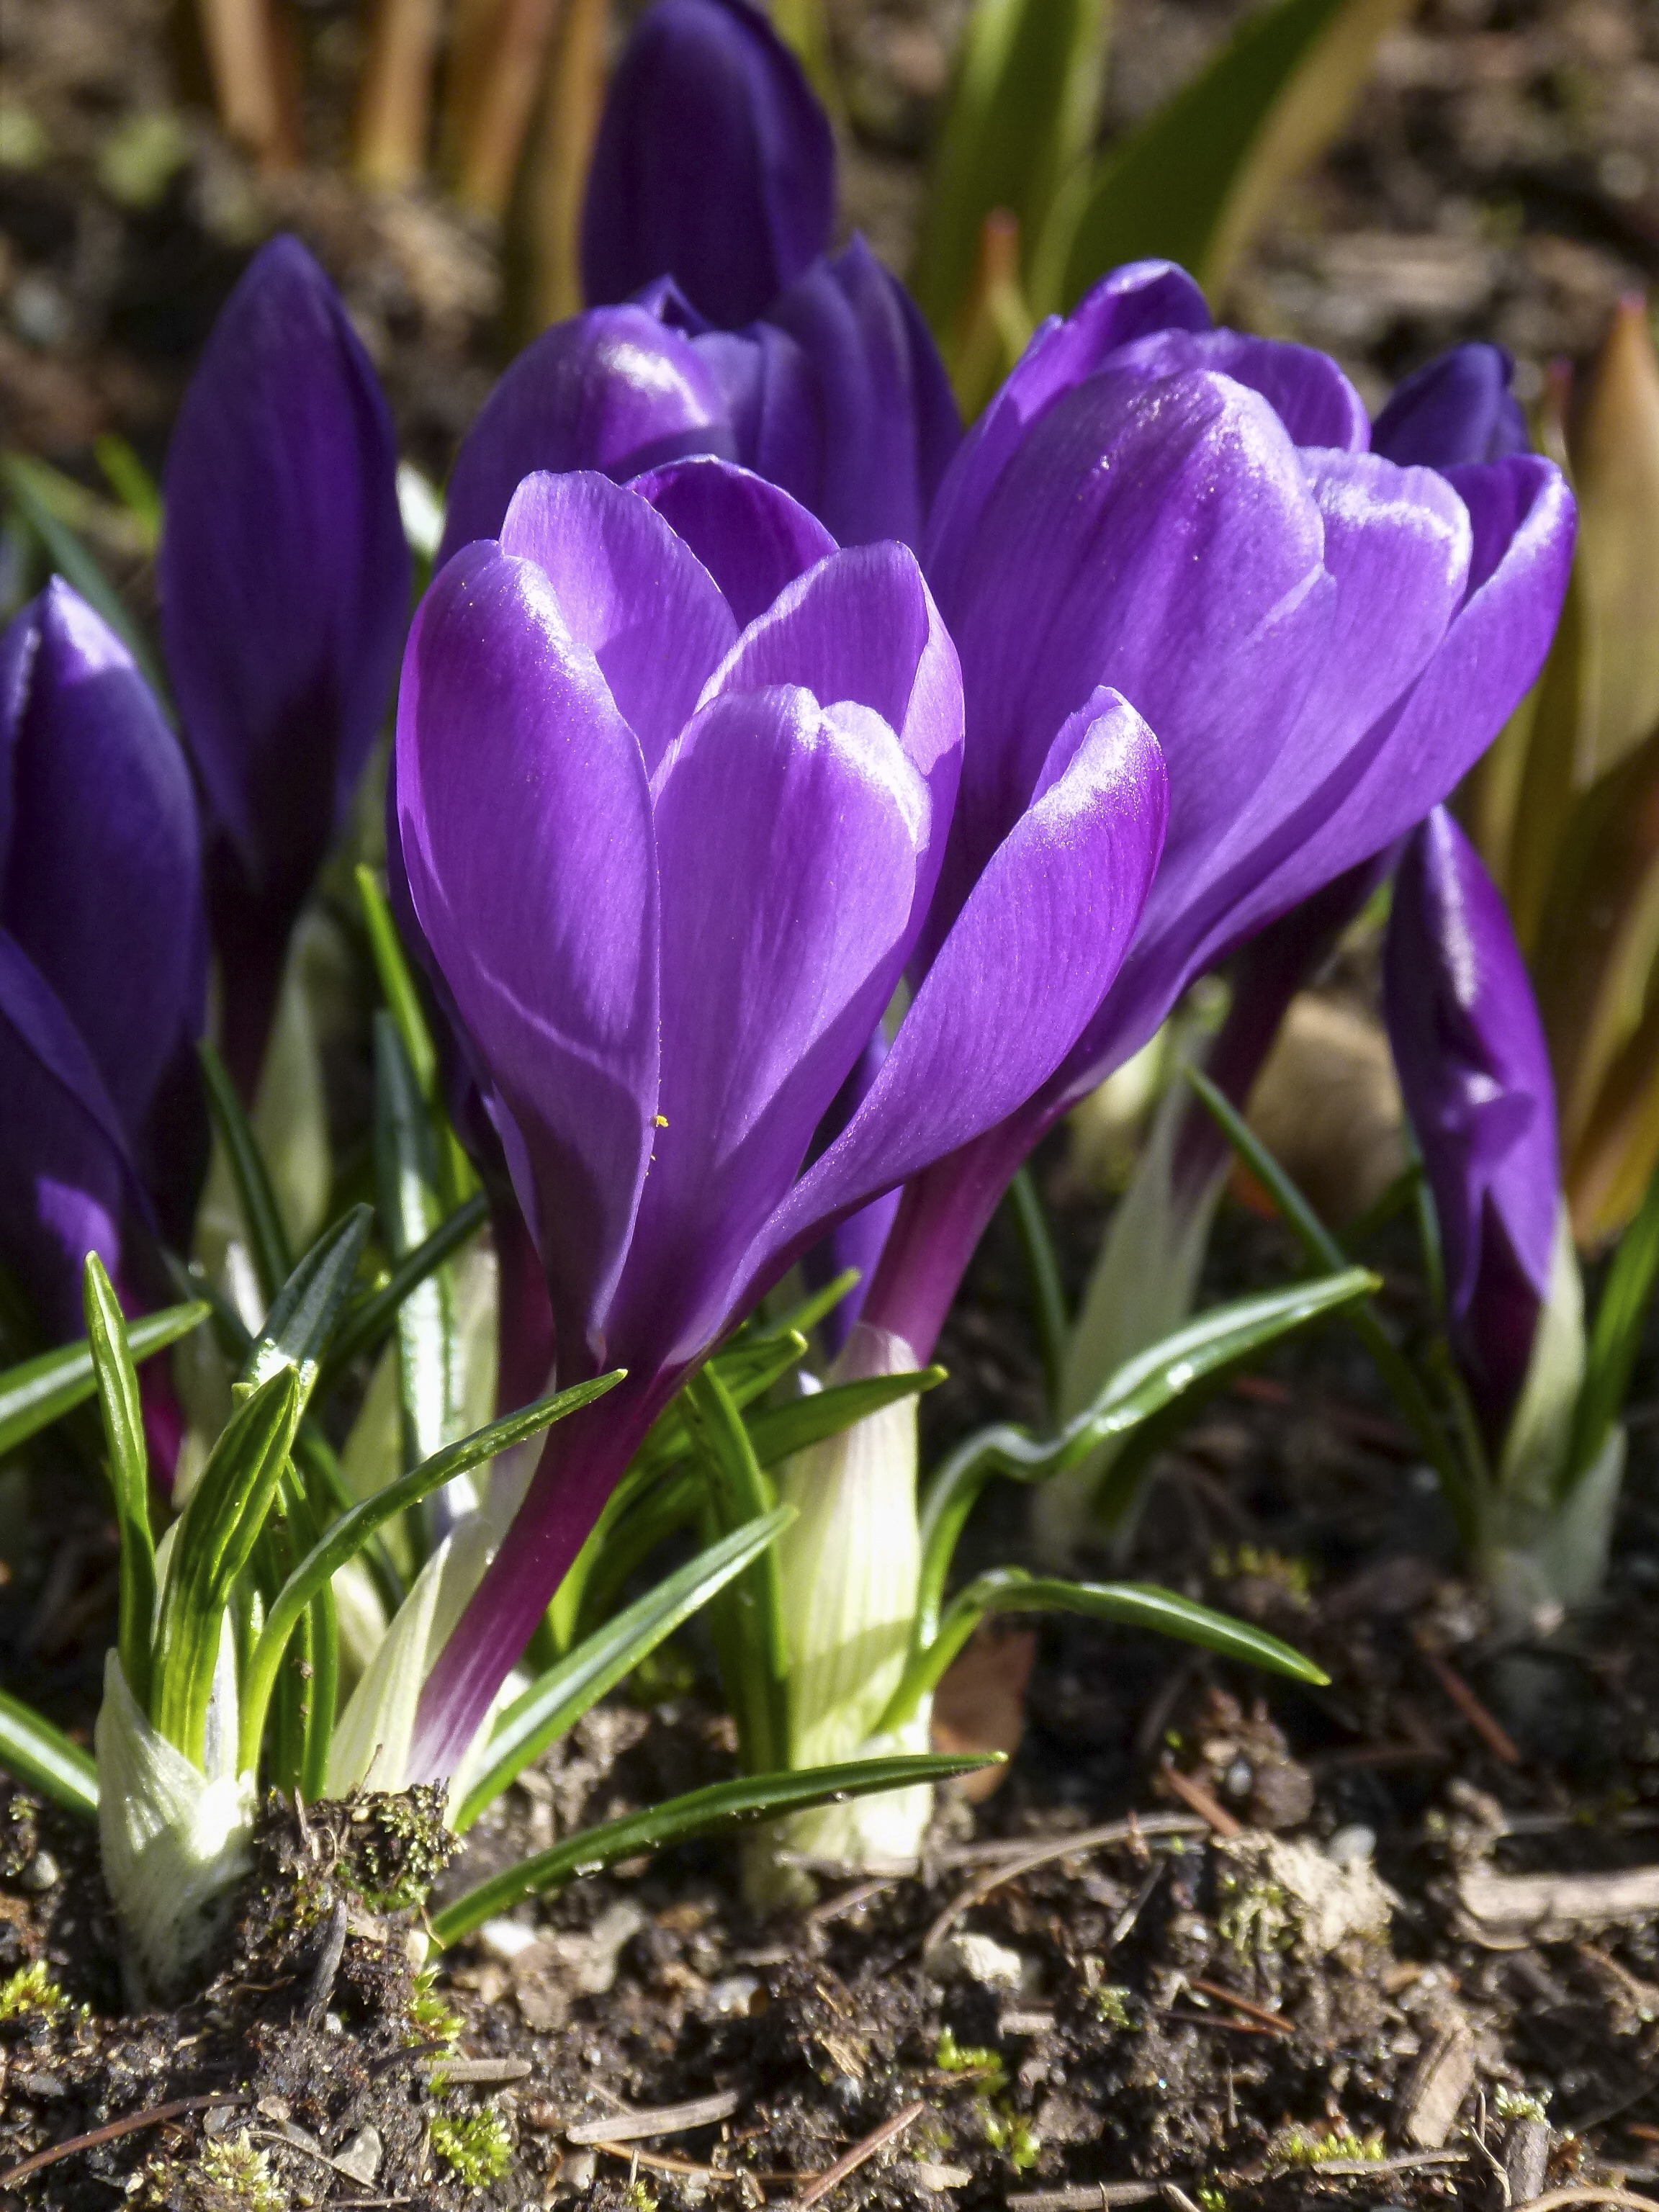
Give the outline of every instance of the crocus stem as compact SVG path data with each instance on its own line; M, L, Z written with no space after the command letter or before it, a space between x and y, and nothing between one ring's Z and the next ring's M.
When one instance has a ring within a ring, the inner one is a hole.
M199 0L200 21L220 117L228 135L256 155L265 167L287 166L298 158L298 131L270 0Z
M646 1431L681 1379L677 1373L623 1382L600 1406L576 1413L550 1434L520 1509L434 1667L422 1690L410 1757L411 1781L435 1781L453 1776L508 1672L516 1663Z
M356 167L363 182L395 190L405 190L418 182L425 169L432 99L434 68L441 27L441 0L380 0L358 112Z
M498 219L507 212L526 136L546 74L547 52L561 0L506 0L490 21L490 40L459 152L457 184L460 196L471 206Z

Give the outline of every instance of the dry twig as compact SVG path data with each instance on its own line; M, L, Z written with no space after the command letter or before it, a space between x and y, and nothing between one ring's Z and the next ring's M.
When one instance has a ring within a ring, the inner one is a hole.
M909 2128L927 2110L923 2100L916 2100L879 2126L817 2179L793 2200L788 2212L805 2212L887 2144Z
M216 2106L247 2105L252 2102L251 2094L244 2091L223 2091L181 2099L111 2123L40 2152L0 2173L0 2190L12 2189L27 2178L79 2151L92 2148L130 2133L183 2116L190 2112Z

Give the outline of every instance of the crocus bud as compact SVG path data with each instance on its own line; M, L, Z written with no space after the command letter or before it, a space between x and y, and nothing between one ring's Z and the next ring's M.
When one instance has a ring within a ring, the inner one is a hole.
M1561 1212L1555 1096L1544 1034L1522 957L1501 897L1468 838L1443 808L1437 808L1408 842L1398 872L1385 957L1385 1011L1404 1097L1421 1151L1439 1225L1449 1310L1460 1358L1492 1434L1501 1437L1526 1378L1540 1306L1549 1293Z
M21 1282L52 1336L81 1334L80 1278L86 1252L96 1249L125 1290L137 1289L154 1229L184 1233L202 1160L192 1045L202 1022L205 966L197 815L186 764L125 647L70 586L57 579L16 617L0 641L0 1257Z
M207 805L210 915L223 974L225 1057L247 1096L256 1082L277 992L289 932L345 811L389 700L408 607L410 568L396 497L396 451L391 417L366 354L332 286L303 246L283 235L261 249L222 312L182 405L165 471L167 522L159 558L163 633L170 672Z
M589 304L620 301L659 276L672 276L702 315L727 328L752 321L826 249L836 203L834 148L829 122L793 56L748 0L659 0L636 27L611 86L595 145L583 220L581 269Z
M1444 352L1401 383L1374 422L1371 450L1396 463L1438 468L1494 460L1530 449L1525 417L1510 389L1513 360L1502 348L1470 342Z

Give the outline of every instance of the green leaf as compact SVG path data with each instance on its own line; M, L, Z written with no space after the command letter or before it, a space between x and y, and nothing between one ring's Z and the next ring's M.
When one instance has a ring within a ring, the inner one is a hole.
M80 1747L20 1700L0 1689L0 1765L18 1781L71 1812L95 1819L98 1802L98 1785L95 1762Z
M447 1211L477 1190L477 1179L454 1133L443 1102L439 1060L420 992L385 893L374 872L359 864L356 879L372 952L380 985L416 1085L428 1109L437 1143L437 1173Z
M1324 1686L1330 1679L1316 1665L1276 1636L1153 1584L1091 1584L1034 1577L1017 1569L1003 1569L980 1577L963 1589L951 1603L934 1638L910 1656L902 1679L877 1726L879 1734L902 1727L912 1718L922 1698L932 1692L983 1619L992 1613L1059 1612L1108 1620L1160 1633L1306 1682Z
M459 1898L434 1917L430 1930L441 1947L452 1944L528 1895L543 1893L620 1860L829 1802L950 1779L998 1762L992 1759L923 1755L887 1757L798 1771L777 1771L708 1786L579 1834L510 1868Z
M50 480L57 473L36 459L16 453L0 454L0 473L25 522L39 538L57 570L107 624L128 650L164 712L167 711L168 694L160 664L149 641L100 566L76 531L57 513Z
M669 1635L762 1553L793 1516L793 1508L779 1507L707 1549L593 1634L544 1674L498 1719L489 1744L489 1767L473 1786L452 1820L456 1832L464 1832L518 1776Z
M103 433L94 441L94 457L107 482L142 532L152 553L160 540L163 511L159 487L128 440L116 433Z
M1029 1165L1022 1165L1012 1180L1008 1197L1030 1282L1050 1418L1054 1418L1060 1402L1066 1346L1071 1326L1057 1258L1044 1209Z
M264 1713L287 1642L312 1600L389 1520L444 1485L605 1395L624 1377L625 1370L618 1370L532 1403L450 1446L335 1519L289 1576L272 1602L247 1671L240 1705L244 1769L254 1765L263 1735Z
M809 1349L805 1337L794 1329L738 1339L707 1364L741 1412L799 1364ZM653 1476L689 1458L695 1448L687 1413L689 1385L684 1385L653 1425L635 1456L635 1468Z
M375 1351L395 1324L399 1309L410 1293L463 1247L483 1227L488 1217L487 1200L480 1191L463 1201L422 1243L398 1261L381 1287L347 1306L322 1364L316 1388L319 1398L327 1395L359 1355Z
M83 1341L44 1353L0 1375L0 1458L5 1455L94 1395L97 1381L90 1346ZM210 1309L204 1301L191 1301L160 1310L127 1325L127 1340L131 1356L139 1364L187 1336L208 1317Z
M951 338L972 283L985 217L997 209L1012 212L1027 242L1037 240L1060 183L1088 152L1097 125L1109 11L1109 0L978 0L968 23L952 90L933 161L913 282L918 302L943 340Z
M935 1635L955 1546L975 1503L989 1479L999 1474L1028 1483L1067 1473L1109 1440L1141 1431L1166 1413L1179 1419L1212 1382L1237 1370L1290 1334L1350 1306L1376 1287L1377 1279L1364 1269L1341 1267L1327 1277L1230 1304L1206 1313L1125 1364L1112 1375L1094 1402L1054 1438L1038 1440L1013 1425L996 1426L969 1438L941 1467L927 1492L921 1516L923 1553L915 1639L919 1647Z
M371 1209L362 1204L350 1209L321 1235L286 1279L271 1306L260 1335L249 1350L240 1378L245 1383L261 1384L285 1365L298 1375L301 1411L312 1395L338 1316L351 1288L373 1222Z
M774 1323L745 1333L738 1341L743 1344L778 1341L798 1334L804 1340L810 1331L855 1288L861 1279L860 1270L850 1267L796 1304Z
M946 1379L946 1370L936 1365L922 1370L831 1385L778 1406L766 1406L748 1415L746 1423L756 1458L762 1468L769 1468L904 1398L926 1393Z
M202 1762L206 1718L224 1611L263 1529L294 1441L300 1414L300 1376L286 1364L245 1398L220 1436L178 1527L161 1601L153 1672L153 1724L197 1765Z
M1596 1312L1560 1491L1563 1501L1597 1461L1622 1410L1659 1275L1659 1170L1655 1170L1638 1214L1622 1238L1608 1271Z
M1339 132L1369 72L1379 40L1404 11L1405 0L1277 0L1248 17L1220 53L1185 88L1091 167L1078 169L1056 199L1038 258L1033 288L1037 311L1070 306L1109 269L1141 258L1170 258L1192 271L1213 299L1224 289L1233 266L1287 179L1316 158Z
M398 1261L427 1243L446 1210L437 1187L436 1148L426 1105L398 1029L390 1014L374 1016L375 1116L374 1150L379 1210L389 1251ZM404 1300L397 1316L400 1379L407 1458L418 1462L454 1439L465 1421L460 1405L465 1394L453 1272L445 1265L433 1271Z
M1350 1318L1425 1455L1436 1471L1463 1542L1472 1552L1478 1545L1484 1520L1484 1492L1480 1468L1465 1464L1449 1432L1437 1417L1419 1376L1385 1328L1370 1297L1356 1301ZM1345 1254L1301 1192L1225 1096L1197 1067L1188 1065L1182 1072L1301 1243L1311 1265L1335 1269L1343 1266Z
M767 1549L719 1601L711 1621L722 1648L723 1672L746 1764L751 1771L767 1768L787 1754L787 1730L785 1691L788 1664L781 1586L775 1553ZM708 1472L714 1525L727 1534L774 1511L778 1501L758 1462L733 1396L709 1362L691 1376L683 1391L686 1417Z
M148 1455L138 1382L121 1308L100 1255L88 1254L83 1272L83 1306L97 1383L118 1521L120 1587L118 1643L121 1663L134 1699L148 1703L155 1594L154 1538L149 1516Z
M249 1238L250 1252L264 1297L270 1304L293 1272L293 1257L277 1202L257 1139L228 1070L212 1043L204 1041L198 1048L204 1073L210 1109L228 1164Z

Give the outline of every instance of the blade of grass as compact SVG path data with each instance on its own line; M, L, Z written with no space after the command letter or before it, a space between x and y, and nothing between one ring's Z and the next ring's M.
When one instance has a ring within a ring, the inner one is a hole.
M788 1662L781 1586L775 1556L769 1548L718 1601L719 1614L732 1643L737 1674L726 1681L750 1771L775 1767L787 1753L785 1693ZM687 1416L709 1477L715 1522L726 1535L774 1510L778 1500L757 1459L738 1406L710 1363L692 1376L684 1391Z
M346 1308L320 1369L315 1389L319 1403L360 1355L377 1350L395 1323L398 1310L410 1294L465 1245L483 1226L489 1213L483 1194L475 1193L392 1269L384 1285Z
M1576 1407L1572 1435L1558 1496L1564 1502L1599 1458L1624 1404L1659 1273L1659 1171L1654 1171L1640 1209L1621 1240L1607 1274L1596 1312L1589 1348L1586 1373Z
M21 1701L0 1689L0 1766L22 1784L71 1812L95 1819L98 1802L98 1784L95 1764L92 1758L55 1727Z
M1060 1402L1061 1384L1070 1322L1057 1259L1042 1203L1028 1165L1019 1168L1010 1187L1008 1200L1027 1271L1044 1377L1049 1419L1054 1419Z
M146 1707L149 1694L155 1586L154 1540L149 1516L148 1454L138 1382L120 1306L100 1255L88 1254L83 1273L83 1307L97 1384L117 1515L120 1586L117 1648L133 1699Z
M465 1798L451 1824L462 1833L525 1769L678 1626L754 1561L794 1516L793 1508L780 1507L706 1550L584 1641L533 1684L498 1720L489 1745L489 1766Z
M266 1304L270 1304L293 1271L293 1257L275 1195L257 1139L228 1070L214 1045L204 1040L198 1048L205 1078L209 1108L228 1160L248 1236L250 1252Z
M90 1346L85 1340L40 1355L0 1375L0 1459L94 1395L98 1382ZM210 1315L210 1306L202 1300L191 1300L147 1316L128 1325L127 1336L131 1357L139 1364L189 1335Z
M520 1863L465 1894L434 1917L430 1930L440 1947L447 1947L531 1894L542 1893L623 1859L812 1807L925 1783L941 1782L998 1762L994 1759L921 1755L889 1757L799 1771L777 1771L708 1786L605 1825L579 1832L548 1850Z

